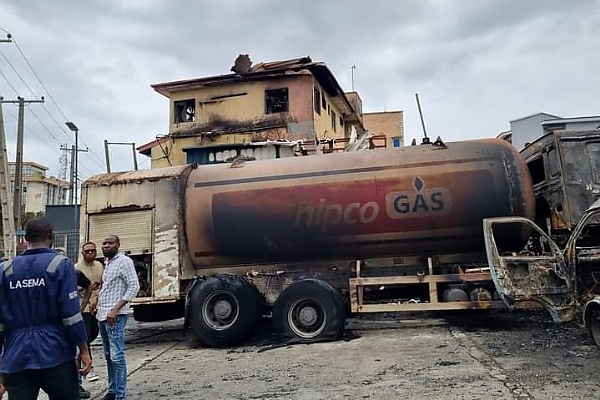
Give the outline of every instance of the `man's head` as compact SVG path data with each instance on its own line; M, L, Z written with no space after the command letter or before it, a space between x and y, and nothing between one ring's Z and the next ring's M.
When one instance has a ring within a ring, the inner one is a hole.
M27 222L25 229L25 239L31 247L51 247L54 239L53 228L49 221L44 217L35 217Z
M119 249L120 243L120 238L116 235L109 235L103 239L102 244L102 251L104 256L108 258L114 257L117 253Z
M83 244L81 249L81 253L85 261L85 262L90 263L96 259L97 257L97 251L96 244L93 242L87 242Z

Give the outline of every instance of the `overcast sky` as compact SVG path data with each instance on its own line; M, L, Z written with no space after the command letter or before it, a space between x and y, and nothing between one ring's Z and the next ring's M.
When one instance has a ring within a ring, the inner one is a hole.
M509 121L541 111L565 117L600 115L600 0L448 0L330 1L234 0L211 1L124 0L102 1L58 0L0 0L0 40L10 31L16 43L0 43L0 95L6 99L47 97L44 104L32 104L26 109L24 159L49 166L49 175L59 176L60 144L73 145L74 136L63 123L70 119L80 128L80 148L89 148L89 152L80 154L80 180L105 170L104 142L135 142L137 147L168 131L168 100L151 89L149 84L229 73L236 55L247 52L255 63L307 56L327 64L346 91L352 90L350 66L355 65L354 84L363 101L363 111L404 110L406 142L422 135L414 93L419 93L429 137L441 136L446 141L495 136L509 127ZM9 159L14 162L18 108L12 104L3 104ZM110 146L112 170L133 169L131 147ZM150 168L149 158L138 155L140 168Z

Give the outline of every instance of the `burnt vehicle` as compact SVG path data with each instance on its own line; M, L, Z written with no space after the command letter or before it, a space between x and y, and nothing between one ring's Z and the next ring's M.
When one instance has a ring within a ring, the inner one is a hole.
M285 337L309 342L340 336L348 313L403 311L462 310L507 307L497 296L487 263L481 220L488 217L509 216L534 219L534 189L524 160L513 146L499 138L445 143L440 141L396 149L382 149L213 165L185 165L160 169L102 174L91 177L82 186L81 241L101 241L106 234L119 234L122 250L133 259L144 286L133 303L134 318L141 321L167 320L183 316L202 342L213 347L237 344L252 333L262 314L271 314L274 326ZM517 246L526 240L524 233L503 238Z
M485 219L483 224L488 260L496 287L501 298L511 307L523 301L536 301L549 311L554 321L565 322L576 320L581 323L588 329L596 344L600 347L600 199L586 210L562 249L557 245L543 229L528 219L520 217L502 217ZM499 234L505 235L508 230L517 234L529 233L528 241L521 249L501 238Z
M600 129L575 131L565 130L556 130L546 133L519 152L525 160L531 175L536 201L536 216L534 221L547 232L560 246L564 246L573 228L581 218L585 210L593 204L600 195Z

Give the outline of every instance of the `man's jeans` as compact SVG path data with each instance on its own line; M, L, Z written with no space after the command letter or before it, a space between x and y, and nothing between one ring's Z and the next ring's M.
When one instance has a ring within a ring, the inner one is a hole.
M77 381L78 373L75 360L57 366L45 369L37 370L25 370L20 372L3 375L4 383L11 400L37 400L40 389L48 394L51 400L80 400L79 387Z
M117 400L126 399L127 368L124 349L125 345L125 328L127 321L127 315L118 315L115 324L109 325L106 320L100 322L100 333L107 365L108 379L108 392L115 394Z

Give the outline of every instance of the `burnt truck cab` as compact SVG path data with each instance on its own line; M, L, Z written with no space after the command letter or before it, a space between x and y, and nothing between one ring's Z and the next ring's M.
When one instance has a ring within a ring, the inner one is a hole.
M520 151L521 155L524 159L531 174L535 197L536 215L535 220L536 224L544 229L558 243L563 247L572 229L581 218L585 210L596 200L600 197L600 129L593 130L554 130L546 133Z
M584 325L589 331L596 344L600 348L600 199L585 211L566 242L564 248L560 248L542 228L528 219L519 217L508 217L488 218L483 221L487 257L496 289L502 300L510 307L524 301L536 301L549 311L555 322L565 322L576 320ZM503 240L507 231L517 233L528 232L529 238L523 245L515 247L515 243Z

